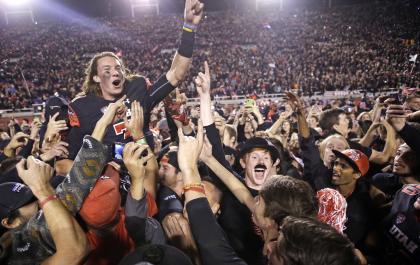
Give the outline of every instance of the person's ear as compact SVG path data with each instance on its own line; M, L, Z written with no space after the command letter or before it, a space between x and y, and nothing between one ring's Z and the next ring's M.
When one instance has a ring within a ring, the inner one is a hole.
M361 177L361 173L357 172L356 174L355 172L354 179L357 180Z
M4 218L3 220L2 218L1 225L4 227L8 229L12 229L18 227L20 224L21 223L19 218L16 218L10 225L8 222L8 218Z
M280 159L275 159L277 160L273 163L273 167L277 167L276 168L278 167L280 163Z
M243 169L245 169L246 165L244 158L241 158L240 160L240 164Z
M179 169L179 172L177 169L176 174L177 176L177 180L182 180L183 179L182 174L182 173Z
M93 81L97 83L100 83L100 79L99 76L95 75L94 77L93 75Z

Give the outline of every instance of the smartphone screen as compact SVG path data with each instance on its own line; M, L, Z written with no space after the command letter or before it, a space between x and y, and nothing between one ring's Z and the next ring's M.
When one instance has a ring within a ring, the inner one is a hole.
M115 143L114 146L114 153L113 155L115 159L119 160L123 160L123 151L125 144L126 143Z

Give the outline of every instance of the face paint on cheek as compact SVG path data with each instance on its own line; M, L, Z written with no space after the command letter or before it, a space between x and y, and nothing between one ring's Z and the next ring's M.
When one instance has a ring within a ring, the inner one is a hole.
M104 79L107 80L111 79L111 74L109 73L104 73L103 76Z

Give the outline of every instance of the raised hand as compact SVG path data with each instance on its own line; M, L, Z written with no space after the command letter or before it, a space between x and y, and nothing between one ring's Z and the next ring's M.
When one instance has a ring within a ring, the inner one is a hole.
M114 123L118 120L119 120L123 119L126 114L126 108L124 102L124 101L126 97L125 95L117 101L108 105L103 115L96 124L93 132L92 133L92 137L96 140L101 142L104 136L109 125L113 124Z
M208 136L204 136L204 141L201 153L200 154L199 159L204 162L208 161L209 160L213 157L212 150L212 146L210 142L207 137Z
M219 115L215 115L214 120L215 126L218 131L220 136L222 140L223 138L226 125L226 120L225 122L224 118ZM217 113L216 111L215 113Z
M197 170L197 162L199 158L203 145L204 131L202 122L200 119L198 126L197 137L187 136L184 135L182 129L178 129L179 144L178 155L178 163L180 168L182 172L186 171Z
M181 93L178 87L177 89L176 87L175 92L176 95L175 102L180 105L186 104L188 99L186 95L184 94L186 93Z
M16 166L17 171L19 176L23 181L31 190L38 199L40 199L45 191L46 190L51 187L49 183L54 171L52 167L45 163L31 156L27 159L22 159Z
M144 179L145 175L147 161L154 157L153 153L150 149L148 145L138 145L133 142L129 142L131 143L126 144L123 151L123 160L125 165L129 172L132 179L134 178L138 180ZM141 155L146 153L147 150L147 155Z
M126 109L124 102L125 98L126 100L126 95L124 95L124 96L114 103L110 103L106 109L103 116L101 118L98 122L102 122L102 124L107 126L112 124L116 122L117 120L121 119L125 116L126 110Z
M198 25L202 19L203 13L204 4L202 3L198 0L186 0L185 5L184 15L184 19L186 23L194 25Z
M167 236L171 244L184 251L188 252L192 250L196 250L197 248L193 237L189 225L188 221L180 214L171 214L163 218L162 225Z
M194 79L197 89L198 94L199 92L200 97L206 96L210 96L210 88L211 80L209 67L207 61L205 61L204 64L205 73L200 72L196 78Z
M29 137L28 135L23 133L24 132L18 132L18 133L14 135L9 143L5 148L4 150L4 154L9 157L14 157L15 155L15 150L20 147L22 147L26 144Z
M303 113L304 107L304 105L300 98L295 94L291 92L286 92L287 98L288 96L288 101L290 104L292 108L295 112L299 112Z
M56 120L59 114L57 111L51 118L51 115L48 123L46 132L44 137L47 138L49 138L56 134L66 130L68 129L67 125L65 120Z
M42 147L43 154L39 155L43 161L49 161L55 158L56 157L64 158L68 158L69 153L67 147L68 149L68 143L61 141L59 134L55 134L54 139L51 139L51 141L44 141L43 148Z
M30 138L31 139L35 140L38 136L38 134L40 130L42 124L41 123L41 122L34 120L31 125L31 129Z
M408 114L402 105L397 105L391 104L393 105L388 105L386 112L386 119L392 126L397 131L398 131L402 130L405 125L408 115Z
M139 140L140 139L144 136L143 131L144 122L143 109L138 101L134 101L131 105L131 117L130 121L128 121L126 115L124 115L124 120L125 126L128 130L135 141Z

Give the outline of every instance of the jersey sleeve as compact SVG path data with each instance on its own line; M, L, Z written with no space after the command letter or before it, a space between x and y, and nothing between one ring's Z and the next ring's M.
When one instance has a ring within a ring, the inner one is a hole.
M150 111L160 102L175 89L175 87L171 85L169 81L167 80L166 75L162 75L148 90L147 96L146 96L144 104L144 109L145 107L148 113ZM146 81L147 83L147 78Z
M69 144L68 148L69 154L69 159L74 160L77 154L82 146L83 139L86 134L90 134L86 129L84 126L81 126L81 122L79 117L76 111L76 106L72 105L74 103L70 103L68 109L68 116L70 128L66 139Z

